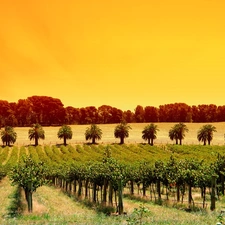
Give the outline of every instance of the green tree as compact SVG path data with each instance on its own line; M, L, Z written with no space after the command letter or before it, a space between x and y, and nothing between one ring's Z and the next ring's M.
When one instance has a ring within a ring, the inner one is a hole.
M179 140L178 136L178 133L176 128L174 127L176 126L172 127L169 131L169 137L172 141L175 140L176 142L177 145L178 143L178 138Z
M85 136L86 140L92 140L92 144L95 144L96 143L96 139L99 140L102 138L102 131L96 124L92 124L91 126L87 128L85 132Z
M150 125L145 126L144 130L142 132L143 136L142 134L142 138L145 140L148 140L148 144L152 145L153 147L153 140L157 138L157 131L159 131L159 130L155 124L151 123Z
M205 145L206 145L207 138L207 134L206 130L202 127L198 132L197 134L197 138L200 143L202 141L204 146Z
M185 135L185 133L189 131L187 127L184 123L178 123L180 124L175 124L169 131L169 136L171 140L175 140L174 139L176 140L176 144L178 144L178 139L180 143L181 146L182 144L182 140L184 139Z
M61 139L63 138L64 142L65 147L66 145L66 140L68 139L72 139L73 132L72 131L71 127L67 125L63 125L59 130L57 134L58 138Z
M209 146L213 138L213 133L217 131L215 126L214 126L210 124L205 124L207 125L202 126L199 130L197 134L197 137L198 141L202 141L204 146L205 144L206 146L206 141L208 141L208 144Z
M17 137L17 133L14 131L13 127L9 126L6 126L4 130L1 131L1 138L4 145L5 142L6 146L9 146L12 142L12 144L15 143Z
M28 204L28 212L32 212L33 208L32 199L32 195L35 190L39 187L47 183L46 179L45 178L47 174L43 163L41 162L35 163L30 157L26 157L26 158L19 162L18 165L14 166L10 174L9 175L12 182L12 185L18 185L24 189L25 193L26 200Z
M39 145L38 144L38 139L45 139L45 133L41 125L37 123L38 124L34 124L31 129L30 128L28 132L29 138L30 140L34 139L35 141L35 146Z
M115 138L120 138L120 144L124 144L124 139L128 137L129 137L129 130L132 129L130 126L123 122L121 123L115 127L114 134Z

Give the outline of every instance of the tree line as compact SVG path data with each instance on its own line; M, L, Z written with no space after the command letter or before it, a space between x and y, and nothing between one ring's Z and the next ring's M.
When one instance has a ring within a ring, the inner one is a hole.
M221 106L217 106L213 104L203 104L196 106L190 106L184 103L176 103L160 105L159 107L149 106L144 107L139 104L133 111L129 110L122 111L121 109L107 105L103 105L97 108L94 106L89 106L81 108L76 108L71 106L65 107L64 106L60 99L46 96L32 96L25 99L19 99L18 102L9 102L4 100L0 100L0 127L9 126L29 126L36 123L46 126L68 124L103 124L118 123L125 120L128 123L139 122L137 123L148 122L220 122L225 121L225 105Z
M171 140L175 140L177 145L178 143L182 146L182 141L185 137L185 133L189 131L187 127L184 123L177 123L169 130L168 135ZM216 132L216 127L210 124L206 124L201 127L198 131L197 136L198 141L202 141L205 146L207 141L209 146L213 138L213 133ZM151 124L145 126L142 132L142 138L147 141L151 145L153 146L153 142L157 137L157 131L159 131L158 126L153 123L149 123ZM102 136L102 131L99 126L95 124L91 124L85 131L85 136L86 140L91 140L92 144L96 144L96 140L101 140ZM7 146L16 142L17 134L14 130L14 128L10 126L6 126L0 133L3 144ZM115 138L120 138L120 144L124 144L124 139L129 137L129 130L132 129L126 122L122 122L116 126L114 130L114 134ZM28 135L30 140L35 140L35 146L39 145L38 144L38 139L45 139L45 134L44 130L41 125L37 123L32 126L28 131ZM59 139L63 139L64 145L68 145L66 144L67 139L72 139L73 133L71 127L68 125L62 125L59 129L57 135Z

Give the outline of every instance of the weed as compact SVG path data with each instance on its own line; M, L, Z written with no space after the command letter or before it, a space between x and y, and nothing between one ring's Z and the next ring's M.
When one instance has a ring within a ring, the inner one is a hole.
M128 225L134 225L139 224L141 225L146 224L146 223L145 219L149 217L150 216L150 212L149 209L142 204L138 207L140 208L135 208L134 210L127 220L126 220Z
M17 217L20 216L23 210L24 206L22 205L21 196L21 188L18 186L17 186L14 191L9 197L11 200L10 204L7 209L8 211L8 212L7 216L11 218Z
M115 208L112 206L105 206L101 204L99 204L99 206L98 204L96 208L97 212L105 213L104 214L109 216L110 215L115 212Z

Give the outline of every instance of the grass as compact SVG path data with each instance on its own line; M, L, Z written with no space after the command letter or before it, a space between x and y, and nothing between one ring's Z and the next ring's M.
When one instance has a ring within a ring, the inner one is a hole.
M150 214L144 218L145 224L166 225L186 225L190 224L203 225L211 225L216 224L221 210L225 205L225 198L222 198L217 204L217 210L212 212L209 209L205 210L199 210L195 212L187 212L184 210L174 208L163 205L161 206L148 201L143 201L140 199L131 199L127 197L124 198L124 209L127 213L127 215L117 216L107 216L102 213L99 213L89 207L87 207L81 202L75 201L74 198L70 197L62 192L62 191L51 186L44 186L37 189L33 196L34 210L30 215L25 207L23 214L16 218L6 218L7 211L7 207L10 203L10 199L8 197L13 193L14 187L11 187L8 179L4 178L0 184L0 198L1 202L0 213L0 224L19 224L23 225L34 224L58 224L97 225L101 224L122 225L127 225L128 224L127 220L132 216L135 208L139 208L141 204L149 210Z
M8 216L8 206L9 208L11 203L11 199L10 197L15 191L15 187L11 186L8 178L6 177L0 181L0 204L1 202L0 209L0 224L4 224L6 223L6 219Z

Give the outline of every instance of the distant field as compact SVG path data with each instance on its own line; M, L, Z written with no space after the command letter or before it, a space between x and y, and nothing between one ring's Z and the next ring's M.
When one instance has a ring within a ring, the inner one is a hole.
M130 136L125 141L125 143L146 143L142 138L142 131L145 126L150 123L132 123L128 124L133 128L130 131ZM169 139L168 135L169 129L176 123L154 123L157 124L159 129L157 137L154 144L172 144L174 142ZM114 129L117 124L100 124L99 126L102 130L103 133L101 141L98 143L104 143L108 144L113 143L119 143L119 139L114 138ZM185 123L189 130L183 142L185 144L199 144L197 137L197 132L201 126L202 126L206 123ZM73 132L73 138L70 140L68 140L68 144L77 144L86 143L84 134L86 129L90 125L71 125ZM60 127L44 127L46 139L38 141L41 144L59 144L63 141L57 138L57 133ZM213 142L212 140L212 145L224 145L225 143L224 139L225 129L225 122L221 122L219 123L210 123L216 127L217 131L214 135ZM17 138L16 145L27 145L35 143L29 140L28 133L29 127L18 127L14 129L17 133Z

